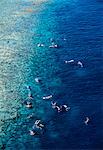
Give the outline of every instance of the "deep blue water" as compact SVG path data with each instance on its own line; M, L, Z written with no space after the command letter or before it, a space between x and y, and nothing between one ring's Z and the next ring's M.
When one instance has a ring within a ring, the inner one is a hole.
M26 34L23 38L24 42L14 48L19 48L24 49L17 53L23 55L18 60L24 63L24 67L23 74L21 73L19 77L22 76L20 83L19 96L19 100L27 98L27 93L25 85L31 85L32 91L34 97L33 101L34 107L32 110L28 110L23 107L19 110L20 116L11 126L12 131L9 131L9 133L5 139L11 138L7 144L6 149L17 149L30 150L35 149L40 150L49 149L47 150L54 149L62 150L64 149L68 150L75 149L85 149L89 150L96 149L103 149L103 87L102 82L103 84L103 0L52 0L39 6L42 8L36 14L34 13L25 17L21 17L16 23L14 30L17 32L21 31L21 29L25 29ZM53 100L61 105L66 104L71 107L71 110L66 113L57 113L52 109L49 101L43 101L42 97L49 94L53 94ZM34 120L40 118L45 124L46 128L44 133L37 137L32 137L28 134L28 130L32 127ZM84 67L83 68L73 65L64 63L64 60L70 60L72 59L79 60L83 63ZM50 42L50 38L54 38L60 47L57 49L52 49L48 48ZM41 77L42 81L40 85L34 82L35 77ZM47 46L43 48L38 48L36 44L42 42ZM84 123L84 121L87 116L91 119L87 127ZM34 113L34 119L27 120L27 116L32 113ZM27 1L23 1L22 5L25 6L31 5ZM13 133L14 137L10 135L8 135ZM14 129L13 125L17 125ZM21 66L21 71L23 68ZM23 82L22 77L24 80Z
M60 103L65 103L71 106L71 111L66 114L60 115L53 115L52 119L54 120L54 125L53 129L57 133L57 137L50 137L49 132L46 134L46 138L42 138L42 147L49 149L51 148L56 149L74 149L72 148L81 149L102 149L103 143L102 139L103 133L102 127L103 123L102 116L103 110L102 106L103 106L102 84L103 80L102 72L103 74L103 69L102 65L103 61L102 56L103 58L103 43L102 45L103 39L103 15L102 17L103 9L103 5L102 1L84 0L85 1L78 0L80 1L68 1L62 0L64 1L58 0L60 1L55 1L51 5L49 19L47 20L53 19L55 23L54 27L51 26L47 29L52 32L53 32L54 36L60 44L61 48L57 50L52 50L51 55L55 56L55 63L59 66L59 70L55 71L54 76L60 78L61 82L57 95L55 95L55 99ZM80 60L84 63L84 68L80 68L66 65L62 62L65 60L69 60L72 59ZM85 116L90 116L90 123L87 127L83 123ZM63 41L63 37L67 39L66 41Z

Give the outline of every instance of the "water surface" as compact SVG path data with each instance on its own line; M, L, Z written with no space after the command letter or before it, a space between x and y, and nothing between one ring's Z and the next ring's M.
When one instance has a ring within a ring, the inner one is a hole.
M0 120L1 118L0 127L0 145L6 147L6 149L29 149L27 150L36 149L91 149L103 149L102 132L102 124L103 126L102 115L103 111L102 109L103 101L102 88L103 76L102 78L103 68L102 64L103 62L102 55L103 57L103 40L102 36L103 32L103 24L102 19L103 5L102 1L84 0L53 0L42 3L36 3L28 0L18 1L9 0L9 2L1 0L0 5L1 10L0 19L0 71L1 69L0 78ZM59 105L66 104L72 108L68 113L58 113L52 110L50 103L42 100L42 97L53 93L53 100L58 102ZM33 137L29 135L29 131L36 119L42 119L46 126L45 133L37 137ZM31 86L34 99L33 100L34 109L30 110L21 105L21 101L27 99L27 90L26 88L27 84ZM72 59L83 61L84 69L74 65L65 64L63 60L69 60ZM61 48L57 49L51 49L48 47L50 44L50 38L54 38ZM91 119L87 126L83 123L87 115ZM35 77L41 77L42 81L42 84L35 83ZM45 47L40 48L36 45L41 42L44 43ZM34 113L34 119L27 119L27 116Z

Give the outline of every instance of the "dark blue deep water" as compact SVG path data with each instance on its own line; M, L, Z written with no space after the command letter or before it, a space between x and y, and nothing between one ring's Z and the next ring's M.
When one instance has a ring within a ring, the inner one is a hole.
M83 149L91 150L93 149L102 150L103 148L103 81L103 0L51 0L37 6L39 12L28 15L17 20L14 28L8 31L14 30L19 33L23 28L27 35L21 36L21 43L17 47L14 41L14 49L19 49L17 53L19 55L19 59L14 59L20 67L19 77L14 80L14 88L19 92L18 96L19 102L27 97L26 85L30 85L34 96L33 103L34 107L32 110L28 110L21 106L19 110L19 118L15 120L11 121L11 125L8 134L4 136L4 141L2 135L2 142L5 143L5 141L9 139L5 149L10 150L46 150L44 149L53 150L67 150L76 149L85 150ZM58 113L52 110L50 102L42 100L42 96L53 94L53 101L56 101L59 105L66 104L71 107L70 111L63 113ZM36 119L41 119L45 124L45 132L37 137L30 136L28 132ZM76 65L68 64L63 63L66 60L70 60L72 59L82 62L84 67L82 68ZM50 44L50 38L53 38L60 47L57 49L53 49L48 47ZM31 5L27 0L22 2L22 3L18 9L21 9L22 5L25 7ZM42 81L40 84L35 83L35 77L40 77ZM46 47L36 47L39 42L45 43ZM88 115L90 121L87 126L84 123L85 119ZM27 116L32 113L34 113L34 118L29 120L28 121ZM18 71L12 70L18 75ZM13 45L9 43L10 48ZM16 84L20 83L20 87Z

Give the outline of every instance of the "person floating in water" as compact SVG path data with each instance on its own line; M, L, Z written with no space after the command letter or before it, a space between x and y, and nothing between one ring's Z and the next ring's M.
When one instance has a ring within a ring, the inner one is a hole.
M70 61L65 61L65 63L73 63L75 61L73 60L68 60Z
M63 61L67 64L72 64L72 63L81 67L82 69L83 67L83 63L81 61L69 60L70 61L67 60Z
M52 108L53 108L54 110L57 105L57 104L58 103L54 102L51 101Z
M41 122L41 120L36 120L33 126L33 129L35 129L35 127L39 129L43 129L44 127L44 126Z
M32 129L33 130L29 130L30 134L30 135L35 136L33 135L37 135L36 131Z
M26 105L27 108L32 108L33 106L31 102L27 102Z
M56 102L51 102L52 108L58 111L59 113L61 110L61 109L57 104Z
M36 46L40 47L44 47L44 44L40 44L40 43Z
M90 121L89 117L86 117L86 120L84 121L85 125L88 125L89 120Z
M41 80L38 76L36 79L35 77L35 82L38 83L42 82L41 81Z
M59 112L61 112L61 108L58 106L56 106L55 109Z
M26 106L24 107L30 108L34 107L33 106L31 102L27 101L23 101L22 103Z
M70 109L71 108L66 105L62 105L60 108L62 109L60 110L64 112L65 111L69 111Z
M29 99L33 99L33 97L31 91L31 87L29 86L27 86L28 93L28 97Z
M71 110L69 109L71 108L66 105L58 106L56 102L51 102L52 108L55 109L59 112L65 112Z
M43 130L44 126L41 122L41 120L36 120L31 130L29 130L30 134L30 135L35 136L33 135L38 135L39 133L40 130L42 130L43 132L42 128ZM37 129L41 129L39 130Z
M83 67L83 65L81 61L78 61L77 63L82 69Z
M50 48L58 48L59 46L53 42L52 43L49 47Z
M49 96L45 96L44 95L43 100L47 100L52 98L54 96L50 95Z

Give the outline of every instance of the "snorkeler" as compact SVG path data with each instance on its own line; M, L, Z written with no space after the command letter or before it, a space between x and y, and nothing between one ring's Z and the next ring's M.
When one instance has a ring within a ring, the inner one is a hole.
M61 109L57 104L56 102L51 102L52 108L58 111L59 113L61 110Z
M59 46L53 42L52 43L49 47L50 48L58 48Z
M67 61L63 61L67 64L68 64L72 63L76 65L79 65L82 69L83 67L83 65L81 61L69 60L70 61L65 60Z
M60 110L62 109L58 106L56 106L55 109L57 109L58 112L62 111Z
M83 67L83 66L82 62L78 61L77 64L81 66L80 67L84 68Z
M34 124L33 129L36 127L36 128L43 129L44 127L44 126L41 122L41 120L36 120Z
M40 44L40 43L36 46L40 47L44 47L44 44Z
M51 101L52 108L53 108L54 110L57 105L57 104L58 103L54 102Z
M27 101L25 104L26 107L28 108L32 108L33 106L31 102Z
M28 93L28 97L29 99L33 99L30 86L27 86Z
M59 112L63 112L71 110L69 109L71 108L66 105L58 106L56 102L53 102L51 101L52 108L57 110Z
M30 135L34 135L32 136L37 135L40 133L38 132L41 130L44 131L42 130L44 127L44 126L41 122L41 120L36 120L31 130L30 131L29 129ZM39 131L38 128L39 129L40 129Z
M73 60L68 60L70 61L65 61L65 63L73 63L75 61Z
M61 107L61 111L69 111L70 109L71 108L66 105L62 105Z
M50 95L48 96L44 96L43 99L46 100L50 99L54 96Z
M32 135L33 136L37 134L35 131L36 130L29 130L31 136Z
M41 81L41 80L38 76L36 79L35 77L35 82L38 83L42 82Z
M87 126L88 124L88 123L90 120L87 116L86 119L84 122Z

